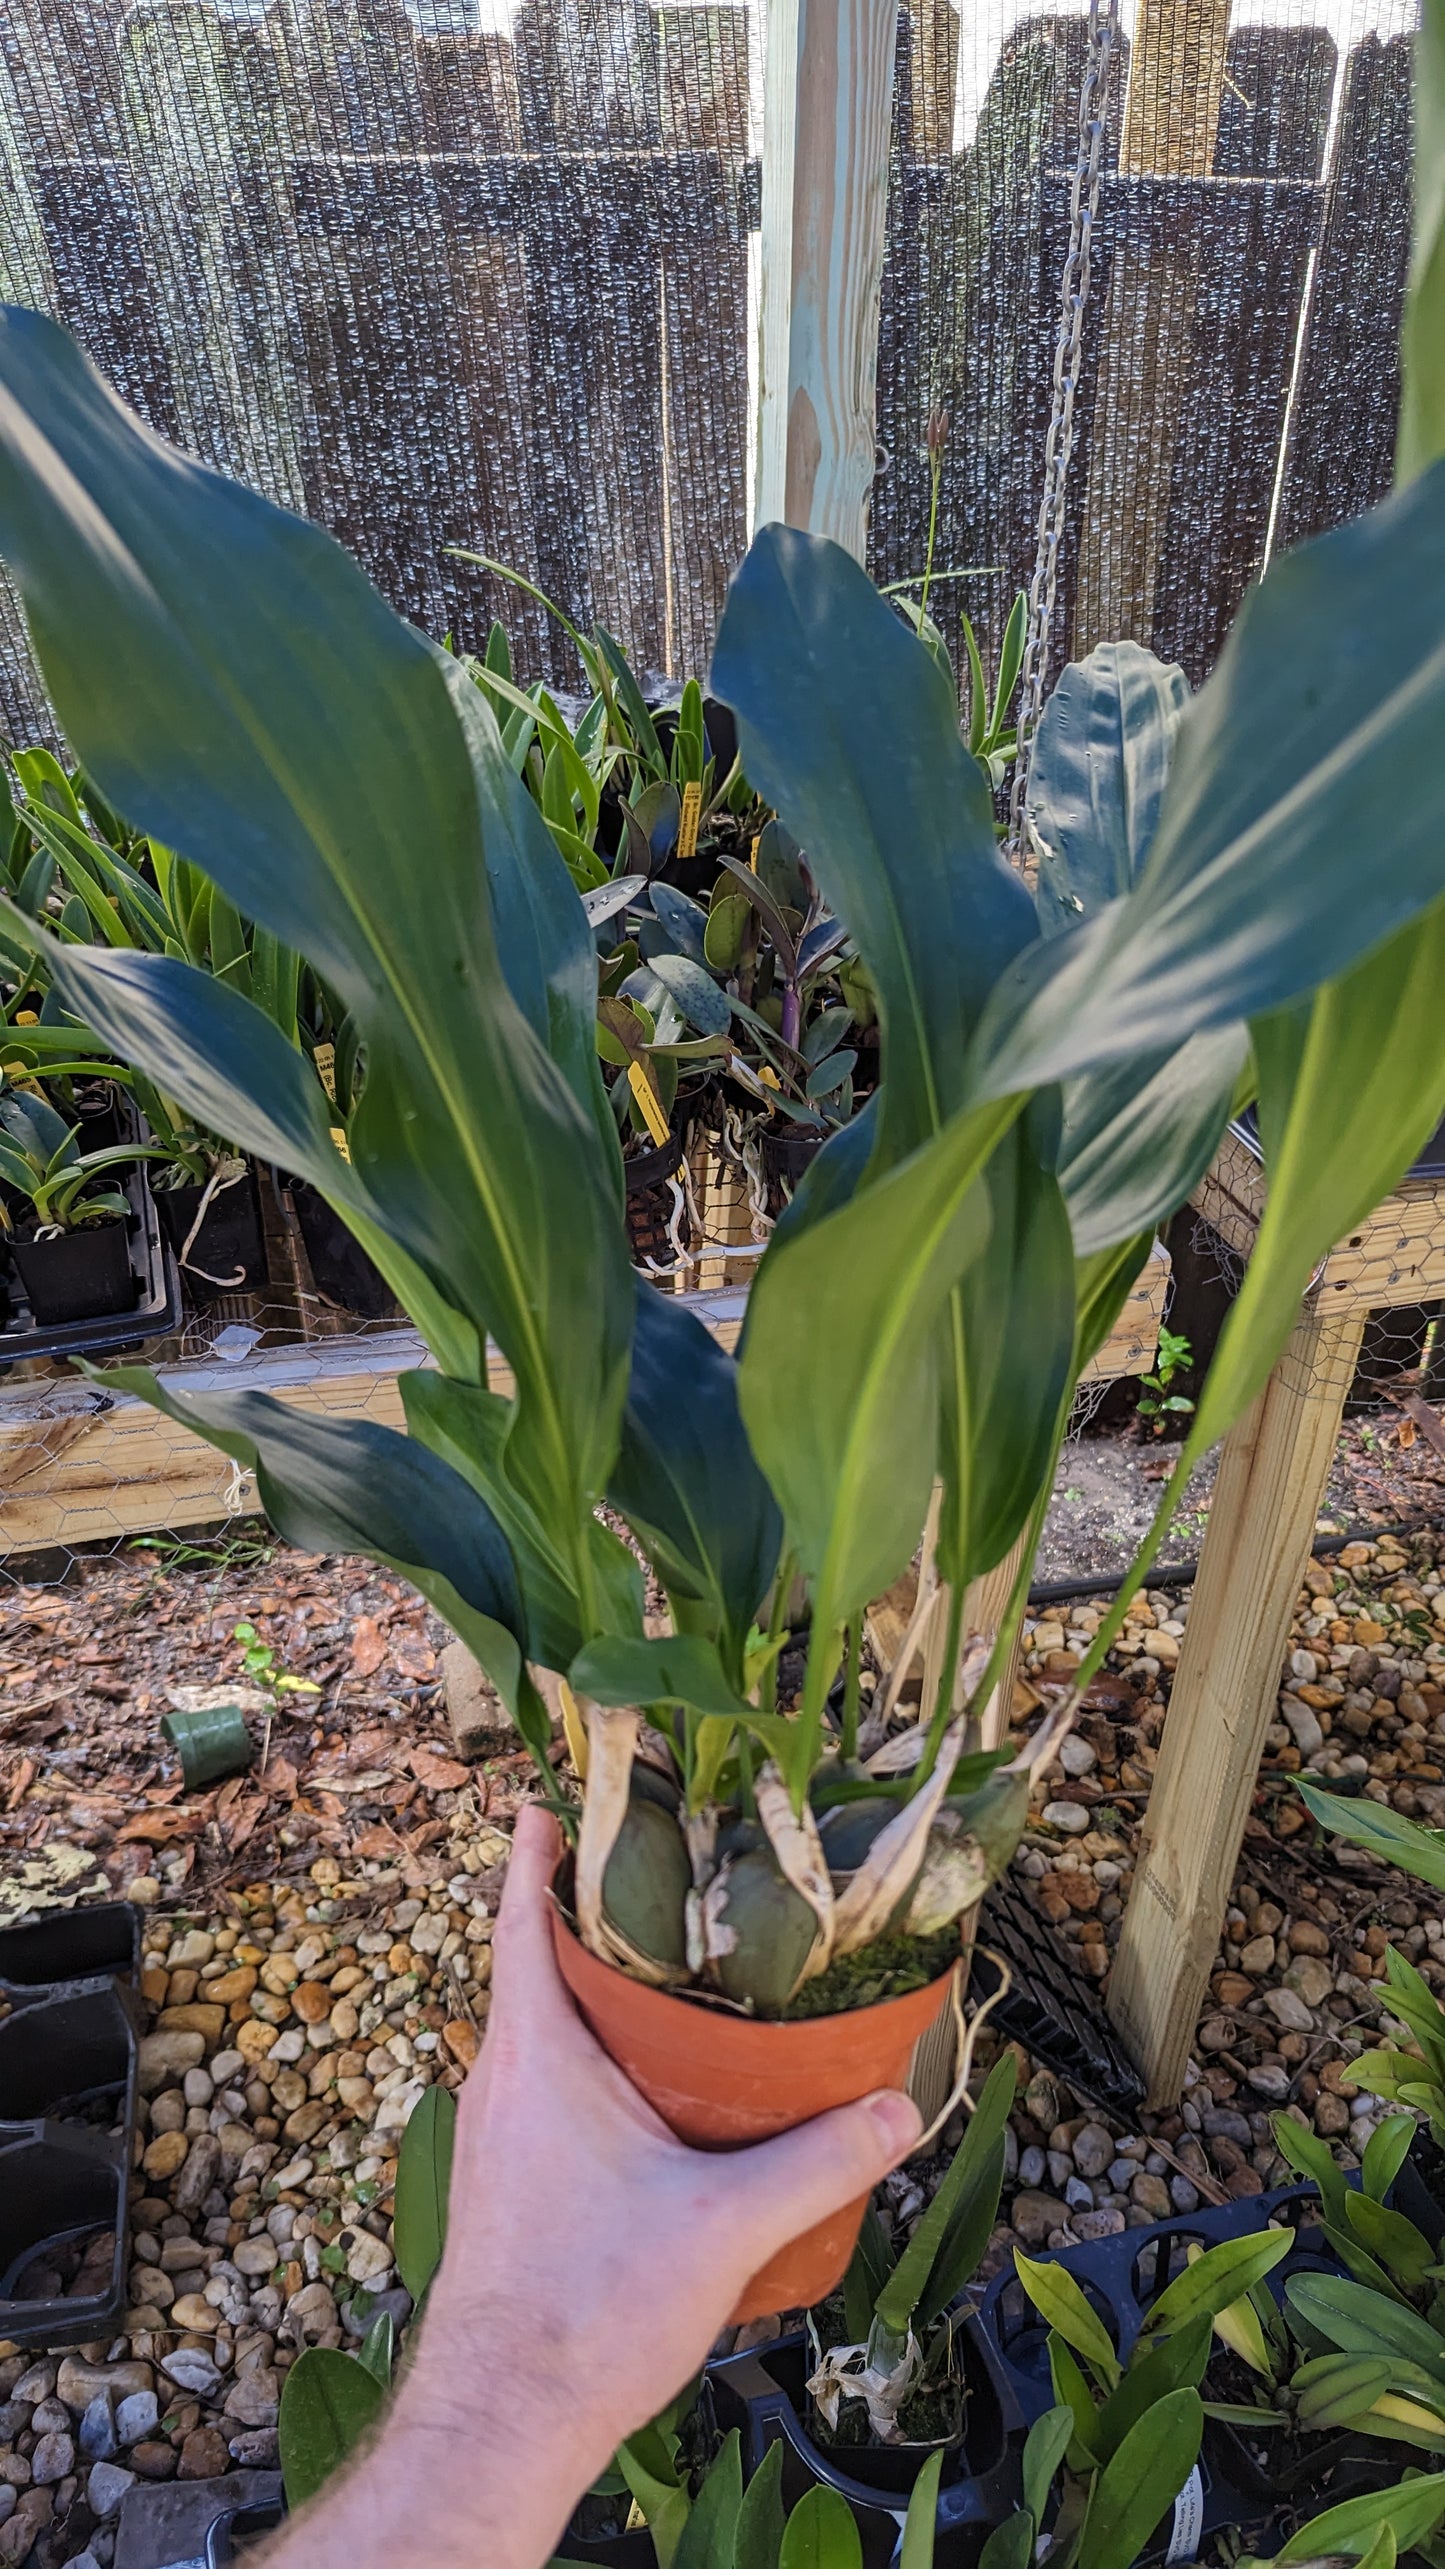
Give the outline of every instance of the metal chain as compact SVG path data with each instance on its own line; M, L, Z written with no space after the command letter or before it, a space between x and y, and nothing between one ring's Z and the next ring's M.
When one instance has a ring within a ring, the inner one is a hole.
M1118 31L1118 0L1090 0L1086 62L1079 98L1077 155L1071 189L1069 246L1061 278L1059 320L1054 359L1052 408L1047 438L1034 570L1029 592L1025 649L1021 669L1017 727L1018 747L1011 794L1009 843L1012 854L1024 855L1025 805L1033 738L1043 704L1065 520L1066 488L1074 441L1074 408L1080 370L1084 315L1089 291L1093 234L1100 191L1109 74Z

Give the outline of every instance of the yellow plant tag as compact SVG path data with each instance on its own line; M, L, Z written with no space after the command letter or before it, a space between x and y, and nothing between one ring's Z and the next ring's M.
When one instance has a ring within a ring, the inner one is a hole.
M334 1105L336 1101L335 1078L335 1049L333 1043L327 1042L315 1046L313 1058L316 1071L328 1096Z
M689 781L683 786L677 853L679 860L691 859L696 852L702 805L702 789L699 781Z
M640 1062L632 1061L628 1068L629 1087L640 1108L654 1142L660 1145L669 1139L669 1126L647 1072Z
M588 1741L584 1722L573 1692L565 1679L559 1679L558 1690L562 1719L568 1747L575 1768L581 1781L586 1781L588 1770Z
M761 832L752 839L748 861L750 869L755 873L757 872L758 856L760 846Z
M330 1131L331 1138L341 1156L349 1164L351 1158L347 1136L343 1128L331 1126Z

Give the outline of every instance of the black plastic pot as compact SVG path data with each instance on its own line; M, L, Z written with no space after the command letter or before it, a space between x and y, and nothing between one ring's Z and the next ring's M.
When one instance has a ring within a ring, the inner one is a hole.
M661 1266L672 1263L674 1253L667 1226L673 1209L671 1182L683 1164L683 1142L679 1135L670 1135L667 1142L624 1159L627 1232L634 1260L650 1259Z
M125 1137L125 1109L121 1094L114 1082L105 1078L75 1083L72 1095L72 1108L81 1136L80 1150L85 1153L118 1146Z
M821 1132L777 1133L765 1129L760 1136L760 1157L766 1181L770 1209L775 1215L780 1213L829 1136Z
M323 1296L363 1319L394 1318L399 1306L379 1270L323 1196L308 1181L295 1179L290 1187L315 1285Z
M1391 2194L1394 2207L1415 2224L1438 2249L1445 2231L1445 2155L1427 2127L1419 2128L1409 2154L1397 2177Z
M161 1730L180 1755L184 1788L189 1792L250 1766L256 1749L242 1710L234 1704L218 1703L199 1710L172 1712L162 1721Z
M12 1238L10 1251L36 1325L50 1327L133 1311L139 1298L139 1282L131 1263L128 1224L116 1217L43 1238Z
M783 2444L783 2501L791 2509L812 2485L826 2485L846 2500L858 2525L865 2569L889 2569L913 2485L932 2447L826 2447L809 2433L806 2383L811 2361L807 2338L800 2331L759 2349L720 2360L708 2366L707 2377L718 2427L740 2429L745 2475L757 2470L770 2442ZM957 2338L964 2393L963 2437L946 2453L936 2515L935 2569L973 2569L991 2527L1004 2520L1021 2502L1022 2415L988 2341L966 2317Z
M1390 2445L1354 2435L1321 2435L1290 2456L1277 2440L1254 2453L1242 2430L1207 2419L1198 2471L1141 2557L1150 2562L1168 2551L1187 2525L1193 2546L1230 2529L1259 2535L1280 2530L1350 2496L1394 2486L1400 2473ZM1217 2207L1059 2252L1056 2261L1077 2281L1108 2330L1122 2359L1128 2358L1154 2300L1186 2265L1188 2248L1251 2235L1279 2216L1296 2218L1296 2244L1265 2280L1280 2303L1288 2280L1304 2272L1343 2273L1316 2220L1317 2198L1309 2185L1293 2185L1235 2204ZM987 2289L978 2320L1027 2426L1054 2403L1047 2356L1047 2328L1012 2271L1005 2270Z
M989 1953L996 1949L1013 1972L1007 1994L994 2000L994 2022L999 2031L1022 2044L1038 2062L1065 2079L1076 2094L1128 2119L1144 2100L1145 2083L1119 2042L1097 1992L1071 1965L1070 1952L1018 1887L1016 1878L1005 1874L987 1893L981 1911L971 1973L971 1987L981 2000L996 1991L1001 1977Z
M263 1227L254 1171L247 1163L244 1176L214 1193L197 1230L196 1221L206 1191L203 1183L153 1188L158 1217L181 1270L188 1294L196 1301L208 1302L223 1294L253 1292L263 1289L268 1279Z
M125 2305L126 2196L136 2112L139 2007L134 1988L139 1956L139 1914L127 1904L106 1904L0 1933L0 1994L10 2009L0 2020L0 2337L56 2347L108 2336Z
M207 2534L205 2555L206 2569L231 2569L280 2527L287 2513L283 2498L224 2510L213 2520Z

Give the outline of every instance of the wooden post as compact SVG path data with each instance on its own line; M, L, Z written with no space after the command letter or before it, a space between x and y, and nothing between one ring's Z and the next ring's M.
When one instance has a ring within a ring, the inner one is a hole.
M1143 0L1131 55L1119 156L1120 175L1202 178L1212 176L1224 77L1231 0Z
M880 290L884 251L896 20L895 0L772 0L768 13L762 223L761 357L756 522L781 521L832 537L863 558L868 494L875 471L875 380Z
M1141 1842L1135 1880L1109 1987L1109 2011L1149 2083L1151 2103L1176 2099L1220 1933L1267 1728L1273 1719L1290 1622L1359 1349L1367 1311L1356 1301L1342 1310L1306 1309L1264 1390L1225 1440L1200 1566Z

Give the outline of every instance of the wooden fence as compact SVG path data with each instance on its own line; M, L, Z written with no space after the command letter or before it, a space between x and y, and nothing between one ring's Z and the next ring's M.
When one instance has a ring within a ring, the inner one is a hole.
M608 622L646 666L681 673L704 663L727 577L745 544L749 403L749 230L758 220L756 11L735 0L519 0L506 33L424 33L394 0L138 0L11 0L0 26L0 290L53 311L159 433L335 529L398 606L427 628L475 644L501 612L531 665L562 681L573 675L562 639L532 603L447 557L457 543L500 555L556 595L575 619ZM1280 28L1231 36L1211 173L1182 178L1117 173L1118 80L1088 322L1055 651L1130 632L1203 675L1275 524L1286 541L1367 504L1387 485L1395 406L1394 350L1407 237L1408 41L1363 40L1346 63L1333 169L1323 168L1337 58L1322 30ZM952 151L957 20L947 0L914 0L901 11L879 372L872 564L882 578L918 571L928 514L922 426L933 399L952 409L939 560L1003 567L969 602L993 613L1031 569L1084 28L1081 16L1027 19L1002 48L972 148ZM12 601L0 601L0 724L23 738L40 714ZM1172 460L1138 506L1140 455L1156 453L1163 421ZM412 0L430 27L448 17L438 0Z

